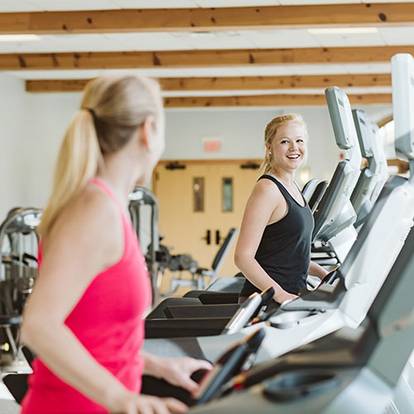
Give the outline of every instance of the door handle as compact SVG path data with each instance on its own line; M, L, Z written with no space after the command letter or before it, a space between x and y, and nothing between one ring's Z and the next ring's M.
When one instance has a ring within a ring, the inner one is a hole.
M205 240L207 245L210 245L211 243L211 230L206 230L206 234L203 238L202 236L202 240Z
M221 241L221 239L220 230L216 230L215 235L215 239L216 245L219 245Z

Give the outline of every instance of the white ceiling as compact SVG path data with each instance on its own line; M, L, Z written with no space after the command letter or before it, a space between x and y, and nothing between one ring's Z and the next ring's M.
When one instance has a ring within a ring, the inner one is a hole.
M226 31L201 33L177 32L91 34L43 35L36 41L21 42L11 41L0 41L0 53L25 53L101 51L197 50L204 49L334 47L371 46L380 46L413 44L414 34L414 26L381 27L375 33L357 34L310 34L307 29L273 29ZM88 78L107 73L115 74L136 73L157 77L208 76L290 75L358 73L390 73L390 64L360 64L324 65L285 65L217 68L213 67L190 69L172 69L160 68L140 70L64 70L42 71L8 71L7 74L26 79ZM270 5L280 5L358 3L379 3L385 1L351 0L336 1L332 0L319 1L309 0L264 0L260 1L246 0L0 0L0 12L30 11L78 10L133 8L224 7ZM389 88L370 88L371 93L389 92ZM237 92L232 91L231 94L256 93L261 91ZM286 93L286 91L276 90L267 93ZM213 94L225 94L229 92L214 92ZM206 95L206 93L190 92L197 94ZM166 9L159 13L169 13Z
M298 75L339 74L386 73L390 73L391 68L390 64L354 64L332 65L328 64L324 65L288 65L248 66L217 67L195 68L188 69L182 68L126 69L110 70L61 70L39 71L26 71L4 72L10 75L25 79L78 79L94 77L105 74L110 75L118 75L133 74L156 77L208 77L231 76L257 76Z
M247 90L239 91L238 96L270 95L278 94L301 95L324 94L324 88L315 88L313 89L292 89L258 90ZM231 96L235 95L234 91L163 91L163 97L190 97L203 96L207 97L222 96ZM343 87L342 89L348 94L368 94L373 93L371 88L353 87L349 88ZM392 91L391 87L377 87L375 93L385 93L390 94Z
M273 48L332 47L405 45L413 44L414 34L414 26L378 28L376 33L354 34L310 34L307 29L273 29L206 32L199 33L181 32L124 33L98 34L39 35L39 40L22 42L16 41L0 41L0 53L12 53L16 52L27 53L43 52L104 51L127 51L217 49Z

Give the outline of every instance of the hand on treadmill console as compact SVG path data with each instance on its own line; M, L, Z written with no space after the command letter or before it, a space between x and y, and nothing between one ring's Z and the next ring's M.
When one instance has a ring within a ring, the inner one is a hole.
M330 279L335 276L335 274L340 267L340 265L336 265L333 269L328 272L327 273L321 280L319 284L316 289L318 289L320 286L329 281L329 279Z
M163 358L163 367L161 373L161 378L173 385L181 387L193 394L198 391L199 385L197 379L200 370L204 372L211 370L212 366L210 363L204 360L200 360L187 357L181 357L179 358Z
M281 304L289 300L292 300L298 298L298 295L292 294L284 290L280 291L279 289L278 291L274 296L274 300L279 303Z

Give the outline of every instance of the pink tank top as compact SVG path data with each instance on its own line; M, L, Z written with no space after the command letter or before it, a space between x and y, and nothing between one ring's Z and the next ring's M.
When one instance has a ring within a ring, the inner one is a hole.
M94 358L130 390L140 393L143 362L140 353L144 338L144 328L143 313L151 304L151 291L145 262L139 247L137 238L128 216L110 189L102 180L95 178L91 182L107 194L119 206L124 234L124 253L119 262L106 269L94 278L66 320L66 324ZM71 413L107 413L106 409L92 401L56 376L40 359L35 359L33 366L33 372L29 380L29 389L22 404L22 414Z

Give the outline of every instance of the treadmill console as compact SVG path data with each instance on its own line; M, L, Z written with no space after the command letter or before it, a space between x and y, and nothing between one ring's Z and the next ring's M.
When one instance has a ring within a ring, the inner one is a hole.
M305 293L296 299L282 304L281 309L284 311L296 311L300 310L319 311L323 311L329 309L337 308L346 291L345 282L341 272L338 268L331 277L329 277L321 283L317 289Z
M196 397L195 405L203 404L221 395L223 390L223 386L232 378L246 368L246 362L254 356L258 350L265 336L265 330L260 328L232 346L218 359L213 369L202 379L199 391Z

